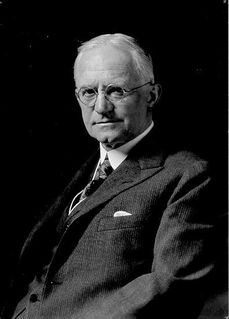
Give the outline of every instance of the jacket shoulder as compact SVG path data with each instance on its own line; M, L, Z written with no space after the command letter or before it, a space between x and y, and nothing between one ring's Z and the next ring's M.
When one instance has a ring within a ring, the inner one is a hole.
M164 166L167 170L176 172L178 175L181 174L183 175L184 172L192 172L197 174L201 172L209 172L209 163L206 159L202 158L196 154L188 151L179 151L172 153L168 154L165 160L164 165Z

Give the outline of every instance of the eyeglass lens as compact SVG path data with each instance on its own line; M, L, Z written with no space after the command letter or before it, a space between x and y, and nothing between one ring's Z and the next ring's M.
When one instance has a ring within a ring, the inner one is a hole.
M95 99L96 100L98 93L96 89L90 88L81 88L79 92L78 93L79 98L83 104L89 104L94 103ZM119 87L119 86L118 86L111 85L107 86L104 92L105 97L109 100L112 101L120 100L124 96L125 92L123 88Z

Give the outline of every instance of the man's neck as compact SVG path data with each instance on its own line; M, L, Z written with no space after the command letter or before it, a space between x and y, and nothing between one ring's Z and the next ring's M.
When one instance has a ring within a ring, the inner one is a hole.
M151 121L145 130L136 136L134 136L128 140L122 143L118 142L113 144L107 143L101 143L103 148L108 152L112 150L117 149L121 147L127 145L125 144L133 143L131 142L139 139L139 141L143 137L151 130L154 125L154 123L155 122Z
M153 121L150 126L143 132L139 135L133 139L122 145L114 149L107 151L101 143L100 146L100 160L102 163L107 153L111 164L112 168L115 169L124 161L131 149L132 149L150 132L154 125Z

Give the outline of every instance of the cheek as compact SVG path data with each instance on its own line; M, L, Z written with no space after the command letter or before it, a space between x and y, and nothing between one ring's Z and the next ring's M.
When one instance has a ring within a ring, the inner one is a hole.
M90 122L91 116L91 112L88 112L90 111L83 109L85 108L81 108L81 112L84 124L88 131L89 129L90 131L91 126Z
M126 110L125 114L123 114L124 117L125 129L133 133L134 135L137 134L145 128L146 122L148 122L147 109L145 105L140 103L138 104L132 105L127 109Z
M129 105L126 109L125 107L125 112L123 112L123 118L125 119L125 123L127 123L130 125L134 125L134 126L138 125L138 123L142 121L143 118L145 118L145 108L140 106L141 105L137 103Z

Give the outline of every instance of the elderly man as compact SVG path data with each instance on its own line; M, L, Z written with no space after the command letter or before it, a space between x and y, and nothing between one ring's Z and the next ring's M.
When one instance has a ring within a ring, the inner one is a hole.
M122 34L107 34L91 39L79 48L74 67L74 75L76 86L76 96L81 109L84 123L88 133L100 143L100 148L79 171L39 224L32 231L23 247L16 277L13 282L8 304L5 308L3 318L84 319L165 318L197 318L209 277L213 268L211 241L213 237L215 214L211 201L212 184L207 162L186 151L170 153L165 149L160 141L156 126L152 119L152 109L160 94L160 87L155 83L151 58L138 46L133 38Z

